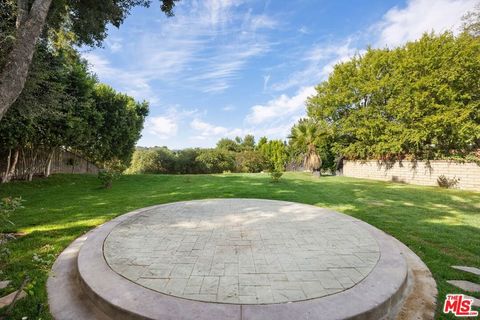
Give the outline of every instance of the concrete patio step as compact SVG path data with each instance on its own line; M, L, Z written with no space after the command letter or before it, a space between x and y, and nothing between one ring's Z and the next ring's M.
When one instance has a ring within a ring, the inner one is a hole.
M88 236L84 235L76 240L60 254L52 268L52 270L47 282L48 298L50 311L54 318L58 320L79 320L83 319L96 320L114 320L96 307L81 288L76 265L79 250Z

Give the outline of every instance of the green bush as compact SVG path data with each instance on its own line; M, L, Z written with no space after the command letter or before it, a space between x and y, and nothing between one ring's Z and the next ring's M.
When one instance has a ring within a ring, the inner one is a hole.
M104 163L104 168L98 172L98 178L101 182L103 187L108 189L112 187L113 181L119 179L121 175L125 169L125 165L119 160L111 160Z
M225 150L213 149L206 149L201 151L195 160L200 163L202 173L221 173L225 171L234 171L235 167L235 158L234 153Z
M196 148L188 148L178 151L176 154L174 169L175 173L186 174L191 174L200 173L202 169L202 165L196 159L200 153L200 149Z
M284 142L280 140L269 140L271 141L266 141L259 145L259 150L265 158L268 165L268 169L272 170L277 169L283 171L286 165L288 158L287 148Z
M250 150L252 151L244 151L236 154L235 158L236 170L238 172L253 173L260 172L266 169L268 165L267 161L263 155L260 151L256 151Z
M131 164L126 173L132 174L145 173L173 173L175 169L176 159L175 154L171 151L165 147L160 148L144 149L138 149L134 152Z
M278 182L281 177L282 177L283 173L282 171L276 168L270 171L270 175L272 182Z

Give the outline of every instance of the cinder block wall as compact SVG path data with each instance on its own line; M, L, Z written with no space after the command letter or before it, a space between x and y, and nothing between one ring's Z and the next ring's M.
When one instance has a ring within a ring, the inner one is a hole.
M460 179L456 187L460 189L480 191L480 166L475 163L461 163L450 161L439 160L427 162L423 161L415 161L417 162L405 161L388 163L373 161L358 161L344 160L343 167L343 175L349 177L363 178L368 179L401 182L420 185L437 186L437 178L442 175L451 178L455 177Z

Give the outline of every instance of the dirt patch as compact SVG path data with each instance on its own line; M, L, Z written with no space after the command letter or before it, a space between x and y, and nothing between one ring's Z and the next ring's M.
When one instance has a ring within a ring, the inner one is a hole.
M410 288L409 292L404 299L404 303L397 315L396 320L429 320L435 318L436 302L437 290L435 281L433 278L431 273L424 263L416 256L412 255L411 251L407 247L407 250L402 250L405 248L401 248L407 261L409 269L409 284Z
M0 245L3 244L4 244L10 241L15 240L26 235L26 233L20 232L17 232L13 233L0 233Z

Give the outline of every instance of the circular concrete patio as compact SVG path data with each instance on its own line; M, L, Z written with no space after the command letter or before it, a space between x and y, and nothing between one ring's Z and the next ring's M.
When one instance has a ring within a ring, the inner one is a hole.
M279 201L250 199L216 199L173 203L137 210L106 223L72 245L76 250L76 268L69 276L80 280L81 296L71 308L76 309L88 296L89 309L98 309L92 319L337 319L353 318L364 319L395 318L413 287L405 252L411 257L413 253L386 234L359 220L333 211L303 204ZM52 288L60 284L62 277L53 276L49 281L49 297L52 313L56 319L65 319L66 295L75 300L72 292L54 292ZM62 254L53 269L59 273L66 268L66 262L62 260ZM63 282L76 281L64 276Z
M327 214L324 210L311 206L273 201L258 201L225 200L219 201L180 203L145 212L112 229L104 244L104 255L109 266L120 275L149 289L183 298L212 302L244 304L263 304L289 302L317 298L345 290L360 282L376 265L380 255L379 248L374 238L363 228L350 219L339 219L338 215Z

